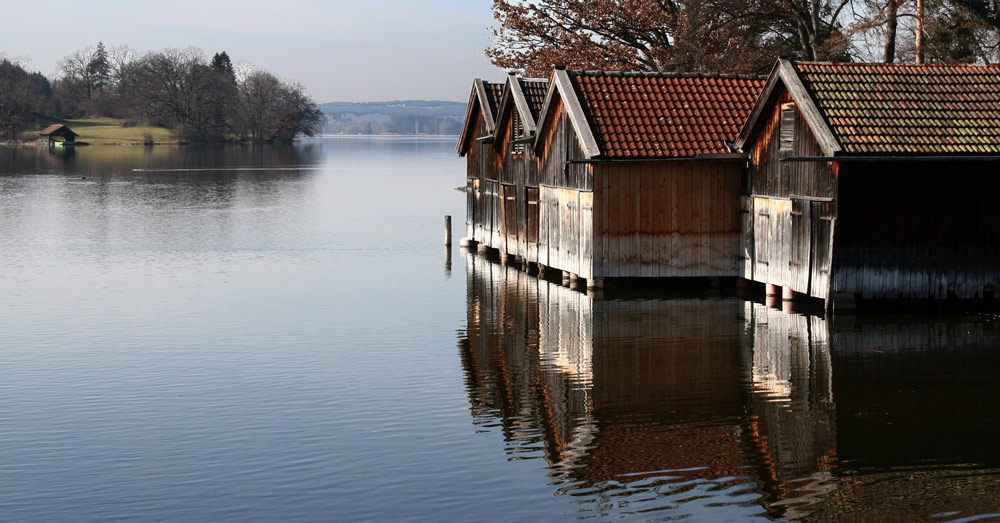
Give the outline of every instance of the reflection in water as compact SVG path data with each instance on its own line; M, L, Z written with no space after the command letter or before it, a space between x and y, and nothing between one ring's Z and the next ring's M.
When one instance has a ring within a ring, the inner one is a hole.
M997 415L989 410L999 388L989 371L998 361L993 351L975 351L997 346L995 322L973 319L954 324L938 319L836 324L833 330L823 318L792 314L734 297L595 301L581 293L469 254L467 258L468 331L459 341L474 421L483 431L499 427L505 437L509 459L544 458L554 495L565 495L578 517L694 518L720 520L753 517L790 520L862 518L876 510L885 515L925 517L947 511L968 516L992 512L979 495L941 495L951 486L996 492L994 469L1000 458L994 444ZM928 429L927 407L941 407L940 426ZM925 500L913 506L903 492L916 488ZM941 448L935 436L955 429ZM970 372L969 359L991 364ZM990 427L973 427L967 415ZM961 449L973 441L978 450Z
M475 422L484 427L502 427L511 459L542 456L548 462L554 494L571 496L581 517L638 514L648 517L672 517L688 514L703 517L790 516L815 493L828 491L830 463L835 453L829 353L825 335L810 338L811 322L823 326L820 320L796 316L797 323L783 321L782 313L735 298L610 301L594 301L584 294L469 255L468 262L468 337L461 342ZM779 343L790 328L801 328L799 343Z

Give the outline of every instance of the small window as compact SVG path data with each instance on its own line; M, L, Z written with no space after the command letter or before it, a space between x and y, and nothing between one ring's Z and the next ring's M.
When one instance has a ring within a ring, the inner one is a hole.
M517 140L523 137L524 129L523 123L519 115L515 110L513 117L513 127L511 135L515 141L513 146L513 155L518 156L524 155L526 146L525 143L516 141Z
M786 103L781 105L781 110L779 126L780 130L779 135L779 151L784 152L789 152L793 151L794 146L796 115L796 108L794 103Z

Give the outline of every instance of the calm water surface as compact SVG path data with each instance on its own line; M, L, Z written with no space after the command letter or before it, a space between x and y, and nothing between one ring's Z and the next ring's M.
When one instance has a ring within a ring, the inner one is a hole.
M1000 511L1000 380L1000 320L992 316L865 316L832 320L778 310L725 292L599 299L442 245L442 215L454 215L456 239L462 235L464 162L455 156L453 138L323 138L284 148L81 147L72 154L28 147L0 150L0 520L400 520L513 521L566 520L901 520L962 521L995 518Z

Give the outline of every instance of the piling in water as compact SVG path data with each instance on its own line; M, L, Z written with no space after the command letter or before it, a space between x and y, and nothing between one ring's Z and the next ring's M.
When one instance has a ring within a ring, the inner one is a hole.
M452 244L452 237L451 216L446 214L444 218L445 224L445 245L450 247Z

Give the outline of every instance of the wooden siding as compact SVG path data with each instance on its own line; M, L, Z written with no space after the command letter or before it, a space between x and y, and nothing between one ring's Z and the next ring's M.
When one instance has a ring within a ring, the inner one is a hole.
M996 174L996 164L969 162L901 162L870 164L845 164L841 169L841 198L838 205L835 290L856 293L867 298L977 298L1000 290L1000 221L992 217L995 207L995 196L1000 193L1000 178Z
M752 181L750 189L754 195L794 198L836 198L836 178L832 169L826 162L780 162L782 157L818 157L824 155L819 145L798 109L794 113L794 142L790 151L782 151L780 145L781 116L780 104L791 103L791 97L786 92L781 94L778 100L779 104L773 104L768 118L762 120L761 128L750 151L752 167Z
M485 141L475 139L487 136L486 125L483 114L477 110L476 119L471 136L473 141L468 149L467 158L467 233L476 241L490 247L499 248L500 235L499 198L499 189L496 180L500 166L500 162L491 145Z
M741 231L740 206L740 164L700 161L685 162L637 162L596 164L595 169L593 253L595 277L674 277L735 276L740 274Z
M787 91L777 93L754 137L750 151L751 165L750 175L743 188L746 198L741 202L743 215L743 276L748 279L788 287L797 292L825 299L829 295L833 230L836 219L837 171L835 166L824 162L797 162L780 160L791 157L815 157L824 155L821 148Z
M585 191L593 190L593 170L591 165L577 162L587 159L573 129L571 121L560 102L556 104L547 117L556 120L556 124L547 126L547 132L543 139L539 161L542 169L539 174L539 184L544 185L568 188Z
M748 203L750 224L745 232L744 247L749 254L745 267L750 271L743 276L760 282L789 287L794 291L824 299L828 297L831 269L831 254L833 229L835 221L835 202L783 198L751 197Z
M538 245L539 263L554 268L572 273L584 278L593 278L593 192L543 186L540 188L539 209L540 228Z
M511 108L514 114L504 120L502 128L498 129L493 149L499 162L499 171L498 178L503 186L508 186L504 193L501 205L503 217L501 221L502 229L499 249L506 253L521 256L533 262L538 245L530 245L528 239L529 218L528 214L529 202L528 187L538 188L538 164L533 150L524 144L513 143L522 136L523 125L516 108ZM537 208L537 191L532 204ZM537 213L534 227L537 238Z

